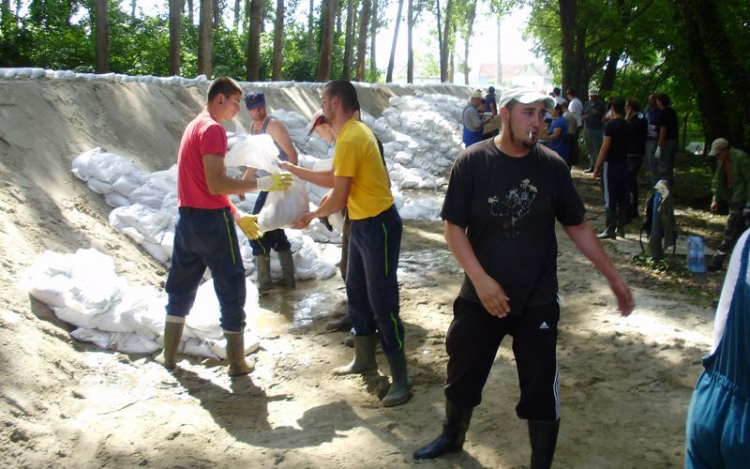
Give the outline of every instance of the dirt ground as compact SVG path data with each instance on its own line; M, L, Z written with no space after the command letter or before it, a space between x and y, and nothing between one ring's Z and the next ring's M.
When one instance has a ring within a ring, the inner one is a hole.
M0 466L10 468L109 468L132 467L175 468L400 468L407 467L520 469L528 466L529 448L525 424L514 413L519 388L509 338L502 346L466 439L465 451L436 461L414 463L411 451L438 435L443 415L443 387L447 357L443 343L462 273L444 243L440 222L406 222L399 269L402 316L406 327L407 360L414 385L413 399L404 406L386 409L378 404L388 387L386 359L378 353L382 373L368 376L332 377L329 370L350 360L352 351L341 343L346 334L324 332L329 313L340 310L345 296L340 278L300 283L297 290L262 299L263 310L250 313L249 323L261 339L261 350L250 356L256 365L251 375L230 381L220 361L183 359L178 372L170 374L146 355L124 355L70 339L70 328L16 285L25 268L45 249L68 252L93 246L114 257L118 272L134 284L163 285L167 270L106 223L109 207L69 173L71 160L95 145L133 158L152 171L172 165L181 130L201 107L203 89L141 84L0 80L0 172L0 245L3 249L0 300ZM559 280L563 306L558 349L561 377L562 421L555 468L672 468L683 467L685 419L693 386L701 370L700 359L710 348L714 304L718 297L722 274L691 275L659 272L633 264L630 258L640 250L635 235L605 245L631 284L638 305L630 318L620 318L606 283L560 230ZM267 99L278 107L311 115L317 100L311 90L269 87ZM589 219L597 228L602 214L594 184L578 169L573 170L576 183L589 204ZM378 116L389 96L413 91L400 88L367 88L361 101L364 109Z

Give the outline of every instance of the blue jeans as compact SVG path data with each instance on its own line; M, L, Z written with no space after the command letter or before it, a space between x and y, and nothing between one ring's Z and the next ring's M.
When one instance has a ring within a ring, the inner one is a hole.
M220 304L220 324L224 330L237 332L245 329L245 317L244 306L246 298L245 274L232 215L228 209L207 210L182 207L176 228L172 261L165 287L168 297L166 311L170 316L184 317L188 315L195 301L197 291L206 268L210 268L213 278L215 291Z
M603 128L597 128L593 129L585 128L585 135L586 145L589 156L591 167L592 168L596 165L601 147L603 143Z
M368 336L380 330L380 339L385 354L392 354L404 349L404 329L400 317L397 273L402 233L402 222L395 205L383 212L371 218L352 221L346 276L346 287L349 312L352 320L355 336Z

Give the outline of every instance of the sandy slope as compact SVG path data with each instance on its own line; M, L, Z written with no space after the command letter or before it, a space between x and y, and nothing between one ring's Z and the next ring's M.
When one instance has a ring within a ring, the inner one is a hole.
M323 316L343 298L340 279L302 284L297 291L266 300L264 306L273 312L250 318L263 339L251 377L230 381L216 362L182 362L183 371L172 376L147 357L108 352L69 339L67 325L56 320L48 309L14 286L23 270L45 249L67 252L93 246L114 257L119 272L133 283L164 284L165 269L107 224L108 206L70 173L71 160L94 145L130 157L151 171L171 166L183 127L202 106L204 89L143 84L0 80L0 173L0 245L3 249L0 300L0 466L11 468L183 467L391 468L412 466L411 451L439 432L446 358L443 341L461 274L443 242L440 223L406 222L400 273L403 317L406 323L408 360L415 385L414 399L403 407L380 409L378 397L388 388L384 376L331 378L330 369L349 360L351 351L340 345L343 333L325 334ZM555 468L666 468L683 466L684 422L692 387L700 371L700 357L709 347L713 311L690 305L685 298L662 296L638 288L635 292L639 307L631 318L619 319L606 284L561 233L560 278L563 307L559 351L562 386L563 420ZM529 463L525 425L513 413L518 390L509 339L502 348L468 436L466 452L426 465L443 468L521 468ZM318 104L317 91L286 86L266 88L270 105L311 115ZM359 99L366 110L378 117L392 94L412 93L411 88L362 88Z

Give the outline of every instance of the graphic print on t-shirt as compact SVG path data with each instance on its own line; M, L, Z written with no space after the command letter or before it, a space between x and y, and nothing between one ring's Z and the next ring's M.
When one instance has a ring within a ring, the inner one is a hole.
M495 196L488 198L491 216L500 217L502 232L502 236L506 238L513 238L518 237L519 233L516 227L517 222L528 214L538 191L536 187L530 183L530 179L524 179L517 188L513 188L502 198Z

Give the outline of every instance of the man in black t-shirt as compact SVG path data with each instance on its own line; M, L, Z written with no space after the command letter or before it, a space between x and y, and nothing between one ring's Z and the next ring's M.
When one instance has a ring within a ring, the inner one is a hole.
M481 402L482 392L500 343L506 335L512 335L521 393L516 410L518 417L528 420L533 468L549 468L553 459L559 426L559 387L556 354L557 327L560 311L557 295L557 247L554 220L560 221L569 237L605 276L617 298L620 311L626 317L634 306L629 289L600 245L593 230L584 219L585 209L573 185L567 165L556 153L537 144L545 109L555 105L552 99L528 88L511 88L503 93L499 103L502 131L500 135L463 150L454 163L441 215L445 222L445 237L452 252L465 272L464 282L454 305L454 318L447 333L446 346L449 356L446 388L446 415L442 435L414 452L415 459L430 459L462 449L473 410Z
M670 190L673 190L673 171L678 142L679 131L677 115L671 105L671 98L666 94L660 93L656 95L657 105L660 110L658 121L658 131L657 148L655 152L655 158L658 162L659 172L658 179L667 181Z
M625 118L625 101L621 98L612 98L612 116L604 128L604 139L593 174L594 179L602 174L602 186L606 218L606 229L597 236L603 238L614 239L616 235L615 230L619 236L625 237L625 225L629 222L628 213L629 196L628 165L627 158L631 135L631 125Z

